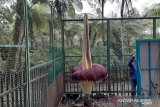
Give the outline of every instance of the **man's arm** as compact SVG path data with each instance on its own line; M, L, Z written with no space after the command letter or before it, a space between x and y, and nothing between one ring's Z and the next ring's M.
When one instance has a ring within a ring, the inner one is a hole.
M134 60L135 56L133 56L132 59L131 58L128 64L128 65L131 69L132 65L133 67L132 63Z

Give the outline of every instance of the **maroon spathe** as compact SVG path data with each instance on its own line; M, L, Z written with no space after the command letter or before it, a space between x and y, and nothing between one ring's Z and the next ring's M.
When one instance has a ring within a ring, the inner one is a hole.
M100 80L105 77L107 76L107 72L105 68L106 67L101 66L103 65L97 64L92 64L92 68L83 70L81 66L76 66L72 68L72 79L79 81L94 81L94 82L98 80Z

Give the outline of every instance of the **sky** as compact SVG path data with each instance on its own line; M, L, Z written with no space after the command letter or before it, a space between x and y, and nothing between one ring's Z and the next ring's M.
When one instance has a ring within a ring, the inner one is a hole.
M142 15L145 8L148 7L149 7L156 3L160 3L160 0L132 0L132 3L133 7L137 8L137 9L140 13L140 15ZM118 13L118 18L120 15L120 6L116 3L114 2L112 5L108 0L105 5L105 9L104 16L111 17L112 17L112 14L117 13Z
M97 17L95 9L91 8L87 1L88 0L83 0L81 1L83 4L83 8L80 12L80 10L75 8L77 8L77 6L74 6L76 14L88 13L93 15ZM89 0L92 1L94 0ZM94 4L97 6L95 3Z
M160 3L160 0L132 0L132 3L133 7L137 8L137 9L140 13L140 15L142 15L145 8L149 7L156 3ZM113 14L117 13L119 15L116 17L120 17L120 6L121 8L120 4L118 4L115 2L112 3L107 0L106 4L105 2L104 16L107 17L113 17ZM96 13L95 9L91 8L87 1L88 0L82 0L83 4L83 8L84 7L82 11L79 12L77 9L76 13L78 14L85 13L89 13L94 15L97 16ZM92 2L95 0L89 0ZM95 6L98 6L96 3Z
M120 9L121 5L115 2L111 3L110 0L106 0L105 6L104 9L104 16L107 17L113 17L114 14L117 14L117 17L120 17ZM132 3L133 7L137 8L137 9L140 13L140 15L144 15L143 14L144 9L151 6L156 3L160 3L160 0L132 0ZM99 16L98 15L97 16L96 11L93 7L92 9L88 3L89 2L95 6L95 8L98 7L98 3L95 3L95 0L81 0L81 1L83 4L83 9L81 12L78 8L77 10L75 9L75 10L77 14L88 13L95 17ZM10 2L13 1L12 2L16 0L9 0ZM75 7L76 9L76 6L74 6ZM117 0L113 0L115 1ZM120 1L122 0L118 0Z

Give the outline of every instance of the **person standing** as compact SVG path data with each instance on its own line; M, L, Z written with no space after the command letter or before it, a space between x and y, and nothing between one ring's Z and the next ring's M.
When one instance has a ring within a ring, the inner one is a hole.
M129 61L128 65L130 69L131 85L131 95L133 99L134 99L134 98L136 94L137 78L136 69L136 55L133 55L131 59Z

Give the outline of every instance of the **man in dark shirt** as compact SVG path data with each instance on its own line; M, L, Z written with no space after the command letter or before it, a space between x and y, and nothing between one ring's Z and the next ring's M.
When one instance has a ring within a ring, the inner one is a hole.
M131 85L131 93L133 99L136 94L137 78L136 69L136 57L137 56L133 55L128 64L128 65L130 69Z

